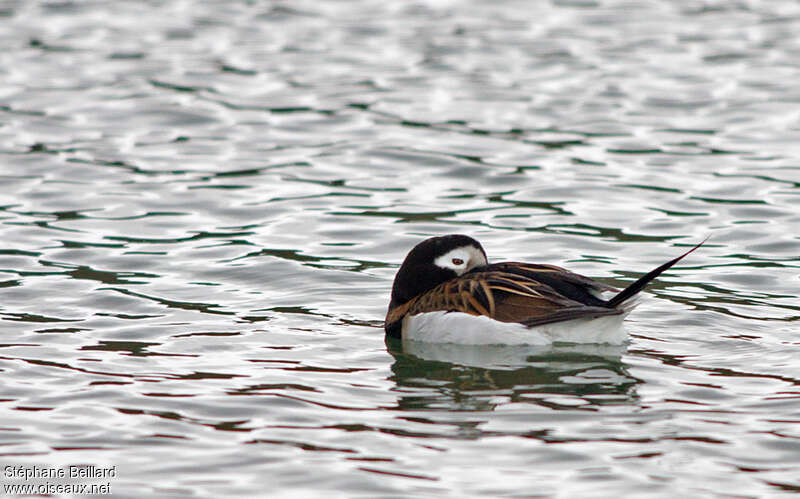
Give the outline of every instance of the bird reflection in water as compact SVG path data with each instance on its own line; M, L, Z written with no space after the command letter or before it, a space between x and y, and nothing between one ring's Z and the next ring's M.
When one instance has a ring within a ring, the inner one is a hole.
M573 410L596 411L602 406L634 404L638 402L636 387L641 381L630 375L621 357L627 348L623 345L583 344L579 345L483 346L413 342L387 338L387 349L394 358L391 380L397 385L395 389L403 394L398 400L398 408L405 410L492 411L502 405L516 403L533 404L553 410Z

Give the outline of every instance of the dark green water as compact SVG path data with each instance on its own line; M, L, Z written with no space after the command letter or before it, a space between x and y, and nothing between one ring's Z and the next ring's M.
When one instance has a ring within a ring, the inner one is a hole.
M112 479L23 479L3 473L2 484L104 484L118 497L342 496L761 497L800 491L800 90L800 7L795 2L431 1L254 2L242 1L0 1L0 432L0 464L4 467L116 466ZM709 243L657 281L628 322L630 344L512 348L385 344L382 323L393 275L409 248L424 237L456 232L480 239L493 261L508 259L557 264L621 286L709 235Z

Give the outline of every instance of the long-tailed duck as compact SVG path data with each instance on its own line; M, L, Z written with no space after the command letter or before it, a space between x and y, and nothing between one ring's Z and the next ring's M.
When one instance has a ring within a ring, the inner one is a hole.
M465 235L449 235L429 238L416 245L408 254L395 277L385 324L386 335L403 339L445 343L478 344L545 344L556 342L621 344L628 338L621 322L635 306L635 296L652 280L703 244L703 242L646 274L621 291L589 278L552 265L508 262L489 264L484 249L475 239ZM616 293L607 298L601 295L609 292Z

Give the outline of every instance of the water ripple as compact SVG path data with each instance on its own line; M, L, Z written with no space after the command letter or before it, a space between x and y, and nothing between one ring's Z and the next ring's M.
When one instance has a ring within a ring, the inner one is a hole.
M794 43L800 12L793 2L748 3L580 2L358 2L343 4L300 1L285 5L250 2L12 2L0 8L3 76L0 86L0 289L2 453L9 465L54 467L85 463L119 468L110 490L123 495L258 495L267 476L273 495L503 496L511 494L661 496L761 496L800 490L798 459L797 280L798 276L797 51ZM425 236L464 232L481 240L491 258L554 263L621 287L709 235L709 243L655 282L627 324L633 341L626 347L472 348L385 342L381 326L392 278L408 249Z

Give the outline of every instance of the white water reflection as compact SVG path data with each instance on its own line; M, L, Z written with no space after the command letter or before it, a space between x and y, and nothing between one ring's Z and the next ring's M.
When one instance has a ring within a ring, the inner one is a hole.
M761 496L798 490L798 266L798 58L795 43L800 11L795 2L377 2L346 2L7 2L0 6L0 326L2 453L7 464L119 466L111 491L117 494L226 496L269 495L510 495ZM409 248L427 235L464 232L481 240L491 259L552 263L621 286L711 234L708 244L655 282L628 321L631 341L626 347L480 348L385 343L381 327L393 275Z

